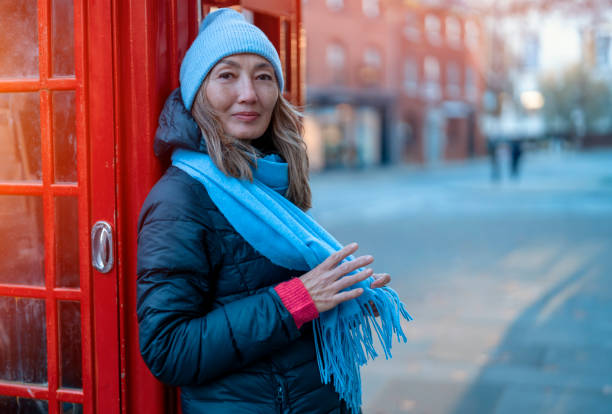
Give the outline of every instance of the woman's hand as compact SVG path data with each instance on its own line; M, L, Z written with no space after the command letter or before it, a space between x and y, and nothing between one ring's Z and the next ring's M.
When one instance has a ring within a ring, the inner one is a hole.
M342 292L345 289L370 277L373 273L373 269L365 269L353 275L349 276L343 277L357 269L365 266L373 262L374 258L369 255L359 257L354 260L340 263L347 257L353 253L358 249L357 243L352 243L330 256L315 268L300 277L300 279L312 298L319 313L332 309L341 303L355 298L359 296L363 293L363 289L358 288ZM379 279L372 284L380 283Z

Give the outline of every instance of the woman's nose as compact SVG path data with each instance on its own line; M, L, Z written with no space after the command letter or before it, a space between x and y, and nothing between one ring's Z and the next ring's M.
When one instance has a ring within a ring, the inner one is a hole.
M256 101L257 97L252 79L248 77L244 76L238 83L239 92L238 92L239 102L246 103L251 103Z

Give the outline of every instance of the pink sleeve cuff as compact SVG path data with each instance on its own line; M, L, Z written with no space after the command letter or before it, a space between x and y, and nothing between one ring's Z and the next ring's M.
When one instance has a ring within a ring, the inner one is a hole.
M319 313L316 308L315 304L307 290L299 278L294 278L286 282L281 283L274 288L281 300L292 316L298 329L305 323L311 321L319 316Z

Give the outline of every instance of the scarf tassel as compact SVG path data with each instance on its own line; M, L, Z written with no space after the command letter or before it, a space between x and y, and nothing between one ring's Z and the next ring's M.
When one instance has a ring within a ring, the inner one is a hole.
M358 412L362 401L360 367L367 364L368 359L373 360L378 354L375 349L372 331L374 331L387 359L391 358L392 339L395 335L398 341L407 342L407 338L404 333L401 324L402 317L407 321L412 321L411 317L400 300L396 292L389 288L385 287L376 289L367 289L361 297L357 299L362 312L335 315L337 319L335 325L322 323L320 317L313 321L313 327L318 364L322 382L326 384L333 382L333 386L352 412ZM379 312L379 317L374 316L374 307Z

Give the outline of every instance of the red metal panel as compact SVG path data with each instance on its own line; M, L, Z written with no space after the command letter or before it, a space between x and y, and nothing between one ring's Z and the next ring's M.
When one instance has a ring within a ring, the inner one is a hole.
M55 287L54 210L53 201L53 194L48 190L53 178L52 132L51 128L52 114L48 89L42 89L40 93L40 114L42 169L44 229L45 273L45 284L48 292ZM57 414L58 410L56 392L58 384L57 307L56 301L49 294L46 300L47 369L48 381L48 414ZM49 77L50 61L49 55L50 47L50 0L38 0L39 70L40 78L44 83Z
M125 397L122 402L122 412L129 413L163 414L167 412L166 388L151 375L140 355L137 336L138 328L135 311L136 297L135 281L136 269L136 236L135 232L139 210L147 193L161 173L161 168L152 153L152 142L157 122L157 118L166 97L176 83L171 82L170 72L178 73L177 69L170 69L179 63L169 61L178 55L167 47L172 42L171 25L167 20L174 12L169 12L168 7L176 9L176 5L162 0L145 2L115 0L115 68L117 87L121 92L116 100L117 114L116 124L118 137L116 174L119 179L117 196L118 208L117 235L121 242L118 253L120 263L119 274L119 290L122 312L120 316L121 342L123 356L122 369L122 392ZM163 44L167 49L160 48Z
M50 184L43 186L39 184L19 183L0 183L0 194L11 194L18 195L16 194L29 195L39 195L43 194L43 191L50 189L54 195L74 196L78 195L79 191L78 187L71 184Z
M40 195L43 193L43 189L42 185L33 184L25 183L0 183L0 194L17 195Z
M31 286L12 284L0 284L0 295L5 296L37 298L45 298L50 297L59 300L68 300L77 301L81 299L81 289L65 288L57 288L50 290L44 286Z
M37 91L40 89L67 90L73 90L76 86L76 80L73 78L58 78L54 79L39 80L35 79L4 79L0 80L0 92L20 92Z
M74 42L75 76L77 81L75 87L75 101L76 131L77 137L83 137L77 147L77 178L81 194L78 200L78 233L80 258L79 265L81 299L81 338L82 366L82 393L83 413L88 414L93 414L95 407L94 372L92 314L92 291L89 241L90 207L90 200L91 190L89 176L90 172L88 158L90 147L89 143L90 139L87 123L87 88L89 69L87 65L87 56L88 50L96 50L92 40L88 49L86 41L88 23L86 6L84 1L74 0ZM71 399L70 391L60 390L57 396L66 402L79 402ZM93 82L93 89L107 86ZM89 18L96 20L99 16L92 14ZM100 394L100 398L108 397ZM118 370L113 369L117 376Z
M33 398L37 399L48 400L49 396L49 392L47 387L35 385L29 385L25 386L7 382L0 382L0 395L8 395L21 397L28 398Z
M101 220L108 222L116 230L115 166L114 95L113 63L115 58L112 43L114 18L111 1L88 2L87 33L88 44L87 57L87 88L84 97L86 101L80 104L80 110L87 108L89 145L88 152L80 155L90 166L90 179L91 197L89 203L92 218L87 220L89 229L94 222ZM82 283L91 286L84 301L89 301L93 310L93 328L89 339L84 337L83 347L89 349L93 348L94 361L93 366L95 370L89 377L94 380L95 392L95 407L89 408L88 413L118 414L120 410L119 339L118 323L119 319L119 308L117 278L117 265L108 273L104 274L94 271L90 273L91 281L82 279ZM81 177L87 179L84 171L79 171ZM82 306L82 311L87 311L86 307Z

